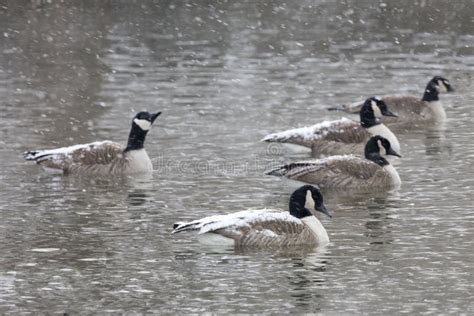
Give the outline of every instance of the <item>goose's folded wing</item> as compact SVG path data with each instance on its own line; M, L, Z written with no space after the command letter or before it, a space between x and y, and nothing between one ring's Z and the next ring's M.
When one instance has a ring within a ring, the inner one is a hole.
M73 162L79 164L87 166L88 165L93 165L100 164L105 165L110 163L116 159L122 157L124 149L122 145L113 142L107 141L97 143L92 143L85 146L76 150L70 154Z
M382 168L369 160L349 155L347 156L336 156L318 160L292 163L281 167L269 172L270 175L283 176L287 178L310 183L318 184L324 186L346 186L355 181L366 180L374 176Z
M106 164L122 154L124 148L119 144L108 141L101 142L96 142L65 147L47 150L31 151L25 153L24 156L26 160L32 160L46 167L56 169L65 169L69 165L73 163L78 163L86 165L95 164Z
M263 219L263 218L250 222L245 225L240 225L223 228L213 231L213 232L232 239L240 246L283 246L295 244L304 244L312 241L311 235L302 222L287 213L286 217L278 219Z
M264 137L261 141L270 142L275 142L290 143L308 147L311 147L314 142L323 141L330 141L353 142L352 139L365 139L367 133L365 129L361 128L359 123L345 118L333 121L326 121L312 126L293 129L282 132L270 134Z
M358 179L366 180L372 177L379 171L383 169L383 168L369 160L363 158L347 155L349 156L342 156L341 159L331 159L331 157L326 159L326 163L327 169L333 173L341 176L345 176Z
M370 138L370 133L358 123L354 121L348 121L351 123L345 123L341 124L326 132L325 136L315 141L317 143L318 141L325 142L336 142L349 144L365 142L367 138Z
M387 96L382 99L387 105L389 109L398 115L410 115L414 114L421 115L426 105L421 99L413 96Z

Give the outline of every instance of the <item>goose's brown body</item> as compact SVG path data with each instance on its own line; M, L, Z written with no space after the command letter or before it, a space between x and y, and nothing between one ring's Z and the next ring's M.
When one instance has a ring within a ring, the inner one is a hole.
M399 186L399 181L398 174L395 176L392 171L393 166L383 167L373 162L363 158L347 155L349 156L335 156L325 159L303 162L290 163L274 170L269 172L268 174L312 184L316 184L322 188L335 189L362 189L389 188Z
M60 172L67 174L89 176L119 176L143 173L144 174L151 174L153 170L150 159L144 148L144 144L146 136L152 125L161 112L154 113L146 112L138 112L133 119L126 148L125 146L109 141L104 141L46 150L29 151L24 153L24 159L34 161L39 165L47 169Z
M390 126L394 125L408 127L415 127L421 124L427 124L432 123L438 120L437 112L430 106L430 102L424 101L417 97L413 96L386 96L381 99L387 104L387 106L391 109L398 115L398 118L384 116L380 118L381 122ZM358 114L364 103L363 101L341 106L341 110L347 113Z
M232 242L235 247L287 247L303 245L321 246L328 243L329 239L325 230L321 223L313 216L302 219L295 218L287 212L271 210L249 210L225 215L210 216L202 219L187 223L180 223L176 224L173 233L184 231L197 231L201 241L214 240L214 235L219 235L220 238L225 238Z
M307 226L302 222L268 220L270 221L256 221L249 225L236 227L236 226L219 229L213 232L222 236L233 239L236 246L241 247L288 247L302 245L319 245L321 242L308 226Z
M34 161L45 168L59 171L65 174L105 176L111 175L115 176L139 173L146 173L152 171L152 164L145 150L143 149L124 152L125 148L120 144L109 141L104 141L55 149L29 152L25 154L25 159Z

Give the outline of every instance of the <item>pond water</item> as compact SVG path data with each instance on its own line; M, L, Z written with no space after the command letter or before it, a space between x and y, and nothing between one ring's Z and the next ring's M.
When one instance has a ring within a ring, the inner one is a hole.
M474 1L388 1L182 1L5 1L0 1L0 310L2 314L102 313L167 313L171 312L373 314L391 313L430 314L474 314L474 196L473 95L474 47ZM436 74L448 78L457 92L441 96L448 116L446 123L433 129L398 133L404 157L396 166L404 183L397 192L356 194L327 192L324 200L335 216L321 219L332 241L325 250L309 249L237 251L202 247L191 234L170 235L173 222L253 208L286 208L292 187L276 178L262 175L270 166L307 156L287 152L278 146L268 146L258 141L268 133L342 117L341 113L328 112L324 108L377 95L403 93L421 96L426 83ZM147 138L146 147L156 170L151 179L104 180L49 175L21 158L24 150L48 148L107 139L125 143L132 116L142 109L163 112Z

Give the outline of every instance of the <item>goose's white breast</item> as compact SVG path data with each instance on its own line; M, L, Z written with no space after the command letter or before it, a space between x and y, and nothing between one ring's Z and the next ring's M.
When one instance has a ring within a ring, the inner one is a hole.
M441 102L437 101L431 101L433 102L429 102L428 105L429 108L432 112L432 118L436 121L444 121L446 118L446 114Z
M306 217L301 219L305 225L306 225L310 228L313 233L317 238L318 241L321 246L326 244L329 243L329 238L327 233L324 227L321 223L316 217L312 216L308 216Z
M152 164L150 159L145 150L146 149L140 149L138 150L134 150L127 152L130 172L152 172L153 170Z
M401 185L401 180L398 173L394 167L393 165L389 164L390 165L385 165L383 168L389 173L392 179L395 188L399 188Z
M393 150L394 150L398 153L400 153L400 146L399 142L397 138L389 128L388 128L383 124L379 124L366 129L373 135L379 135L387 139L390 143Z

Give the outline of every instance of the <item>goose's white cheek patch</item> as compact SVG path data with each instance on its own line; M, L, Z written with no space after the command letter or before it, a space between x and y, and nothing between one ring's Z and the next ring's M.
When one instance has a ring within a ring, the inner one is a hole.
M310 190L308 190L306 194L306 198L305 207L306 208L310 210L313 210L315 207L315 202L312 196L312 194Z
M379 118L382 117L382 113L380 109L376 103L375 101L371 101L371 106L375 117Z
M448 92L447 86L445 85L443 81L439 80L441 81L438 81L438 89L439 91L444 93Z
M384 146L383 146L381 141L379 139L377 142L379 148L379 152L382 154L387 155L387 152Z
M151 122L150 122L146 120L139 119L135 118L137 119L134 119L135 124L137 124L142 130L147 131L151 128Z

